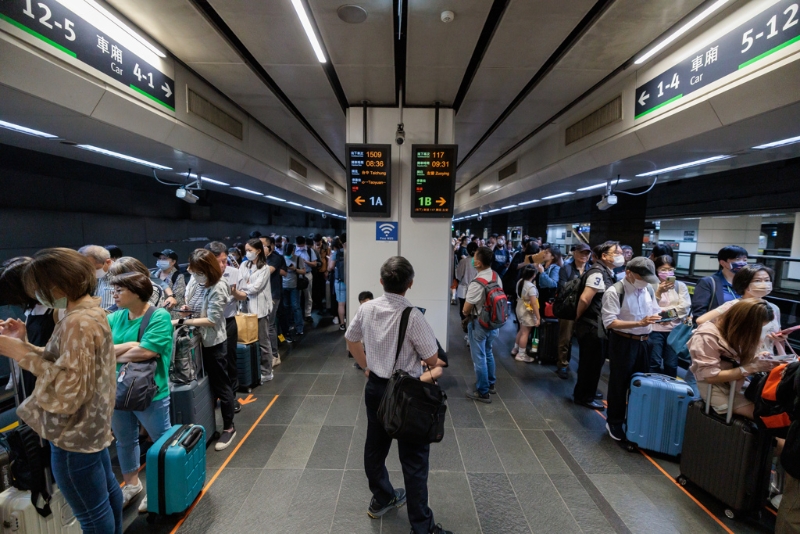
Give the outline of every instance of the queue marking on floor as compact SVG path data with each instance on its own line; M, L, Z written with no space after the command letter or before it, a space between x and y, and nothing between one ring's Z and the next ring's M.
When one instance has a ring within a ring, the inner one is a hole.
M685 494L698 506L704 511L728 534L734 534L732 530L727 527L722 521L698 500L692 495L671 476L656 462L647 454L642 449L638 448L636 449L648 460L671 482ZM598 410L593 410L604 419L607 420L607 418L603 413Z
M179 529L203 497L210 489L219 476L236 454L241 447L246 441L250 435L280 396L276 394L272 400L229 455L214 475L203 488L198 496L183 516L178 522L169 534L176 534Z

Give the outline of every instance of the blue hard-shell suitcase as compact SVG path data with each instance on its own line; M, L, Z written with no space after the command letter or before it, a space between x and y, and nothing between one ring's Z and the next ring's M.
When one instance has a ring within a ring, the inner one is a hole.
M257 342L245 345L241 343L237 344L236 353L237 370L239 386L239 389L248 393L255 387L260 386L260 350Z
M205 481L206 469L205 429L199 425L175 425L150 447L147 453L147 467L146 476L147 482L148 512L163 515L168 515L183 512L189 507L201 491Z
M693 396L692 388L681 380L664 375L647 373L635 373L631 379L627 416L627 439L635 443L641 448L674 456L680 455L682 449L687 411Z

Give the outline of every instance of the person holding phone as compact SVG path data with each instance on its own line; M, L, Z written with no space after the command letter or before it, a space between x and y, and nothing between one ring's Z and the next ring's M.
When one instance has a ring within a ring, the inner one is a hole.
M664 374L673 378L677 376L678 360L678 354L668 345L667 340L671 331L689 315L691 310L691 299L686 284L675 280L674 262L673 257L668 255L664 255L656 258L654 262L659 283L655 291L659 306L661 310L661 320L654 324L648 340L648 345L650 353L649 368L651 372Z

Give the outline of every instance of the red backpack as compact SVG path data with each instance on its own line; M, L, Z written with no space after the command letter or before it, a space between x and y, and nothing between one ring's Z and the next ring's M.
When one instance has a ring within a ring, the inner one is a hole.
M492 330L501 328L505 323L508 318L509 313L508 308L508 299L503 289L499 287L497 273L493 271L491 281L487 281L481 278L475 278L474 282L477 282L484 287L485 292L485 296L483 308L478 318L479 324L484 328Z

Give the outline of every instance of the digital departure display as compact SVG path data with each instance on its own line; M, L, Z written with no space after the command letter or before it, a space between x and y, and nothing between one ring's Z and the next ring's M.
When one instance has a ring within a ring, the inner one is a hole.
M453 217L453 207L456 177L457 145L412 145L412 206L411 217L448 218Z
M390 200L391 182L391 145L347 144L348 200L348 216L382 218L391 216L391 204Z

